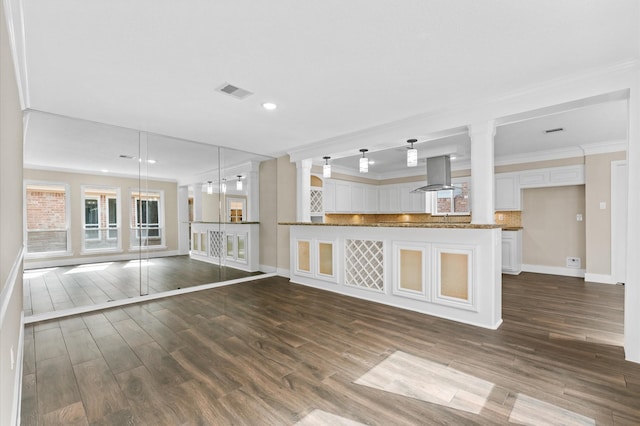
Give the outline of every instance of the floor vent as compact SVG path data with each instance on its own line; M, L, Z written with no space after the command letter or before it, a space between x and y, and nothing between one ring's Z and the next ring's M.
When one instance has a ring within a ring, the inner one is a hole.
M216 91L220 92L241 100L253 94L253 93L247 90L238 87L228 83L224 83L224 84L218 87Z

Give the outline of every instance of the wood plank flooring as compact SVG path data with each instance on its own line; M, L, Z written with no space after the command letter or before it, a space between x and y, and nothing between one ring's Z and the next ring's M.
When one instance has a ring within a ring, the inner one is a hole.
M242 278L258 274L245 272L232 268L221 267L204 262L190 259L188 255L148 259L148 264L143 261L142 265L137 261L126 261L26 270L24 274L24 301L23 306L26 316L76 307L92 305L139 296L141 285L139 276L143 276L143 291L151 294L193 286Z
M579 279L532 274L503 278L504 324L495 332L289 283L285 278L270 278L27 326L26 333L21 424L162 425L424 425L567 424L640 425L640 365L624 361L622 338L623 287L585 283Z

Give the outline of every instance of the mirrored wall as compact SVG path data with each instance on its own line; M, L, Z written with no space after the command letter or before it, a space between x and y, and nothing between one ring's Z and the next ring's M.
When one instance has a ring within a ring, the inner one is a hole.
M34 315L200 285L247 277L260 273L260 183L273 189L276 185L264 179L276 179L276 174L260 175L261 163L274 159L204 143L31 110L25 113L24 179L25 203L25 315ZM272 235L278 231L274 229L265 233Z

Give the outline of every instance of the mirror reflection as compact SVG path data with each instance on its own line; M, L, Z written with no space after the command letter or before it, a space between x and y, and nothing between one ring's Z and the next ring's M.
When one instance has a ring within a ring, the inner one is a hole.
M25 311L28 316L172 290L246 277L259 273L259 245L260 165L267 157L212 145L31 110L25 113L24 180L25 201Z

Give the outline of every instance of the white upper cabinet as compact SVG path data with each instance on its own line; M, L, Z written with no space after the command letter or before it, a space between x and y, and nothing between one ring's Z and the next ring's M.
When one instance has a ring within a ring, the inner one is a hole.
M365 201L365 185L359 184L351 184L351 212L366 212Z
M330 212L335 212L335 183L325 179L323 183L323 197L324 211L325 213Z
M365 202L364 211L367 213L377 213L379 204L379 191L377 186L369 185L365 185Z
M520 210L520 189L518 183L518 175L514 173L495 174L495 210Z
M351 212L351 183L345 182L335 181L335 212Z

